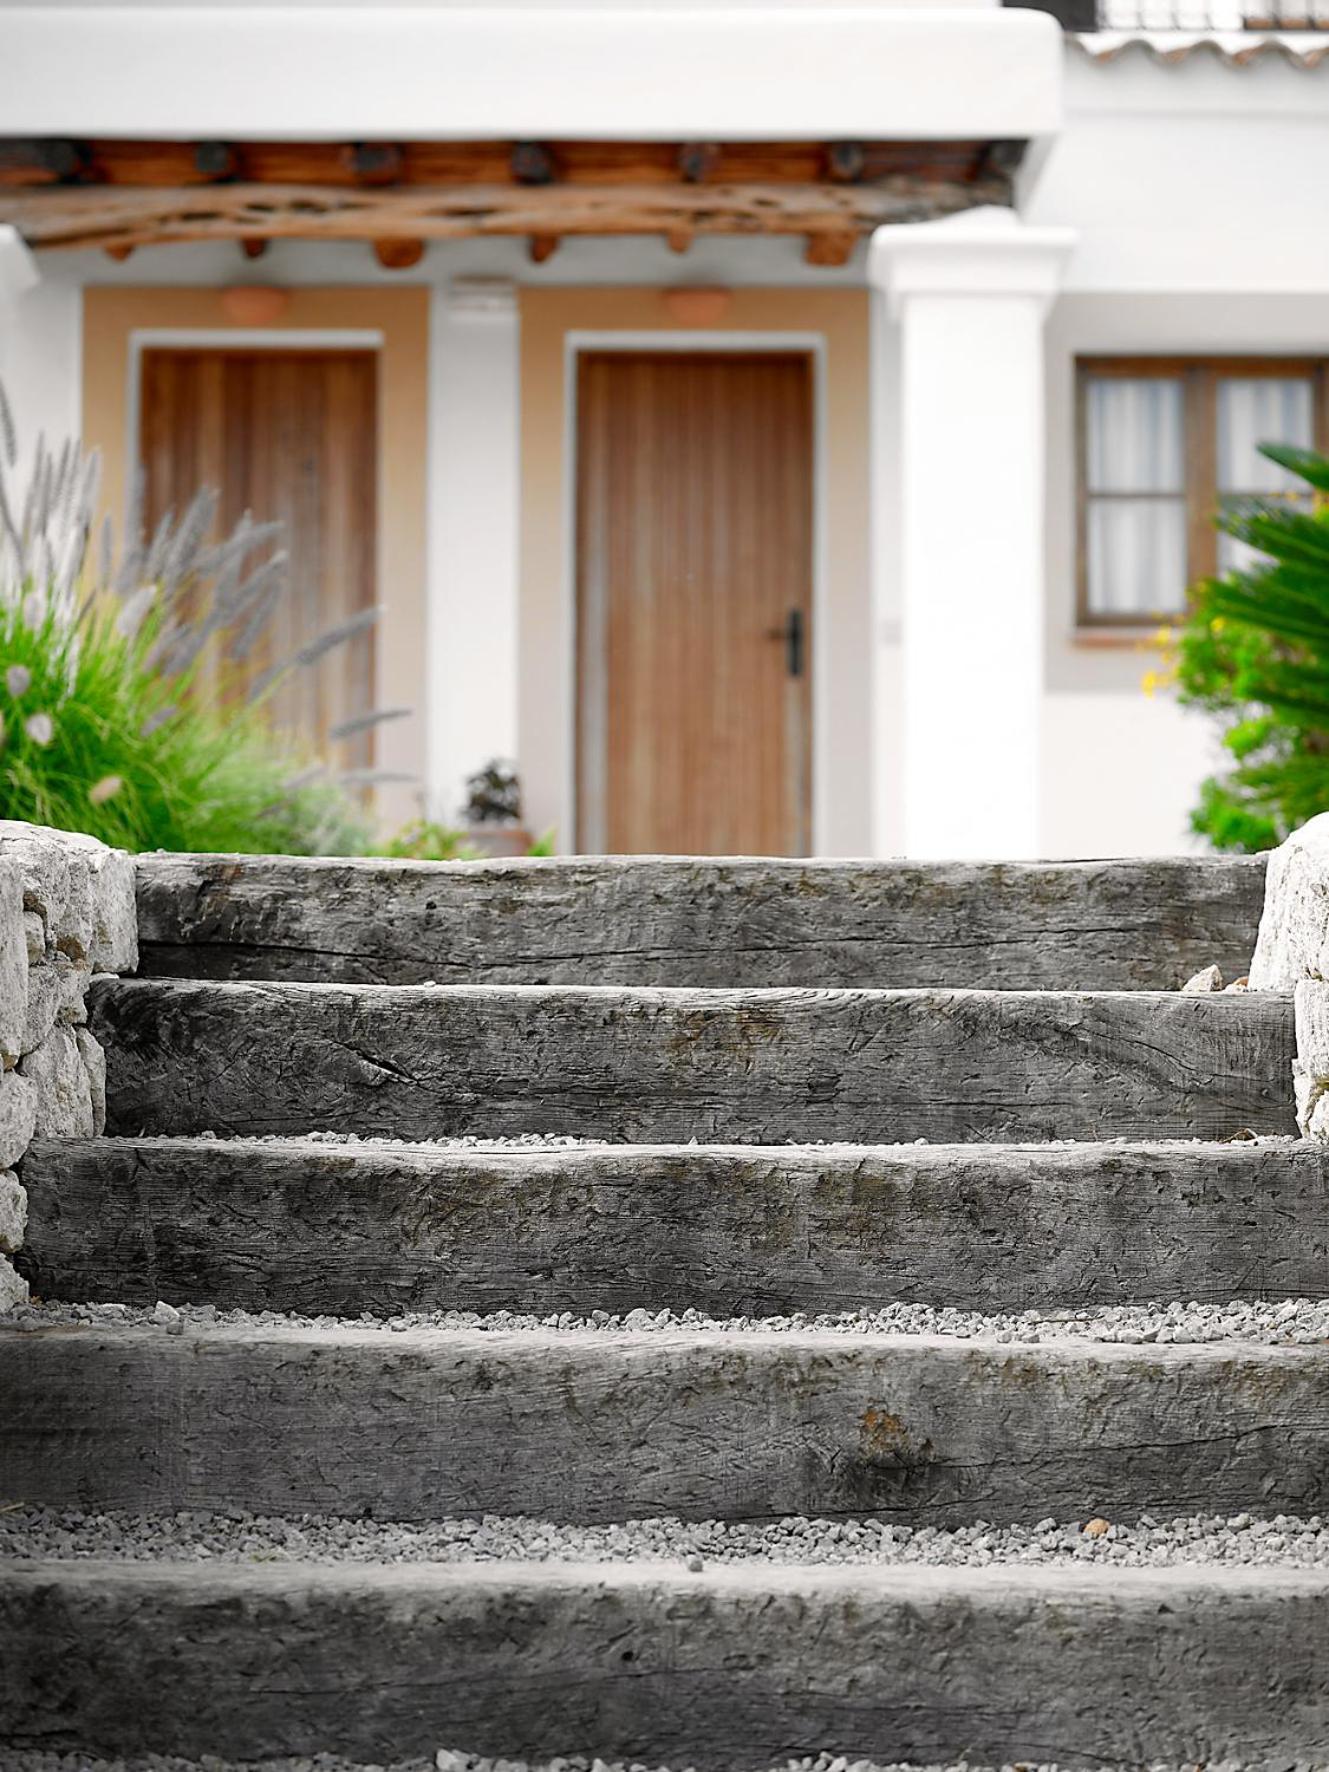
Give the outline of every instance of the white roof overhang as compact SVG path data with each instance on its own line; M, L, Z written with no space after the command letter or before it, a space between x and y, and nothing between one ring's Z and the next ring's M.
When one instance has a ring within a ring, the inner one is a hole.
M1060 124L1064 48L1059 25L1046 13L998 6L786 5L695 7L444 5L70 5L48 2L0 6L0 133L10 137L117 137L133 139L580 140L1013 139L1047 136Z

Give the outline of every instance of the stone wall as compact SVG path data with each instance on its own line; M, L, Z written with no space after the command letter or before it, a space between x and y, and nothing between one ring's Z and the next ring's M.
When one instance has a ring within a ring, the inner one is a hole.
M102 1132L105 1120L105 1067L103 1050L87 1029L86 992L95 972L130 973L137 965L134 863L130 856L86 836L0 820L0 1312L27 1298L27 1286L9 1259L23 1242L27 1202L21 1178L22 1157L34 1137L90 1137Z

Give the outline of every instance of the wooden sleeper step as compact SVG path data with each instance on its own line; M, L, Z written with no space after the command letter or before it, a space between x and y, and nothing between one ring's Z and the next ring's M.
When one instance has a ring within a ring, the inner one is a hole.
M189 1303L310 1314L509 1310L539 1316L688 1308L727 1317L872 1310L900 1302L996 1313L1183 1299L1204 1303L1329 1295L1329 1149L1309 1142L798 1147L617 1146L491 1150L365 1142L105 1138L37 1141L24 1159L29 1224L21 1264L38 1296L56 1300Z

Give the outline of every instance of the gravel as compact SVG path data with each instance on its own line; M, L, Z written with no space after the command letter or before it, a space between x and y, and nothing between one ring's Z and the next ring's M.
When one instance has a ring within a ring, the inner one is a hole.
M159 1300L152 1308L111 1303L27 1303L0 1317L0 1326L21 1331L73 1324L124 1325L160 1333L223 1327L305 1329L356 1326L388 1333L427 1329L455 1332L507 1333L565 1331L571 1333L700 1331L719 1334L820 1332L841 1335L931 1335L1029 1345L1073 1341L1128 1344L1192 1344L1236 1341L1273 1345L1329 1343L1329 1300L1300 1299L1219 1304L1152 1302L1148 1304L990 1314L902 1303L875 1311L718 1319L701 1312L639 1309L623 1314L600 1311L542 1316L501 1311L486 1315L448 1311L343 1317L221 1310L211 1305L173 1305Z
M560 1757L532 1766L520 1760L486 1757L440 1748L433 1757L369 1764L329 1755L238 1763L209 1758L199 1762L161 1756L123 1760L103 1760L79 1754L55 1754L39 1752L0 1753L0 1772L653 1772L643 1762L609 1761L577 1755ZM996 1772L969 1762L942 1767L926 1767L902 1763L883 1764L828 1752L788 1761L771 1772ZM1003 1767L1000 1772L1070 1772L1054 1763L1023 1762L1017 1767ZM1158 1762L1146 1769L1134 1762L1128 1772L1199 1772L1192 1762L1184 1767L1167 1767ZM1244 1772L1239 1761L1208 1761L1203 1772ZM1289 1762L1282 1772L1326 1772L1320 1762ZM1113 1768L1095 1760L1095 1772L1114 1772Z
M697 1522L665 1517L598 1526L566 1526L522 1516L401 1523L304 1515L290 1518L252 1516L241 1511L161 1514L88 1513L14 1506L0 1512L0 1558L133 1561L423 1563L502 1562L683 1563L695 1573L715 1564L767 1561L779 1564L967 1567L1097 1565L1131 1568L1204 1564L1329 1569L1329 1522L1321 1517L1196 1516L1158 1520L1146 1515L1131 1522L1043 1520L1031 1525L998 1525L983 1521L955 1529L913 1528L874 1519L835 1521L793 1517L761 1523Z
M319 1144L323 1145L381 1147L424 1150L533 1151L577 1149L740 1149L748 1154L771 1149L834 1151L898 1151L934 1143L922 1137L907 1141L882 1141L866 1145L860 1141L816 1139L785 1140L773 1145L706 1143L694 1138L681 1145L641 1144L635 1141L532 1132L490 1137L472 1134L432 1139L405 1139L380 1134L364 1135L343 1131L318 1129L299 1133L231 1135L208 1130L187 1136L145 1131L134 1136L134 1143L217 1143L235 1146ZM1189 1148L1239 1143L1263 1146L1293 1146L1303 1142L1297 1134L1260 1134L1242 1128L1226 1139L1155 1139L1142 1141L1121 1136L1094 1142L1115 1148ZM1034 1151L1083 1149L1085 1141L1070 1139L1004 1142L1001 1149Z

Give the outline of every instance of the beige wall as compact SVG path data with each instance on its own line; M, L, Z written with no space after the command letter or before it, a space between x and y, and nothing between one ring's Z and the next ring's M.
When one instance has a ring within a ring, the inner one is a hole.
M741 348L746 333L815 336L822 349L823 375L819 414L819 596L814 637L814 850L824 855L870 852L870 753L869 416L868 296L865 290L747 289L733 289L721 322L705 330L735 335L726 348ZM618 334L688 333L670 314L665 291L638 287L528 287L521 290L521 416L522 480L519 745L530 824L539 829L555 824L561 845L569 845L573 826L574 593L572 579L570 420L567 371L570 334L594 333L597 346Z
M376 698L379 706L407 705L415 711L410 719L389 723L377 734L376 767L424 777L425 757L427 368L428 364L428 290L418 286L391 289L367 287L290 288L282 316L259 336L267 343L272 333L374 332L380 337L377 587L384 610L376 636ZM226 335L243 345L247 330L226 317L222 291L211 287L89 287L84 293L83 346L83 438L104 452L103 505L118 523L123 511L133 440L130 436L132 343L135 332ZM418 788L380 789L380 814L390 829L416 813Z

